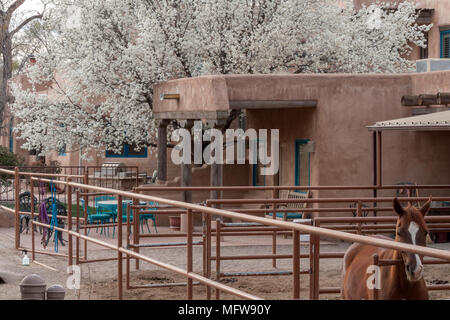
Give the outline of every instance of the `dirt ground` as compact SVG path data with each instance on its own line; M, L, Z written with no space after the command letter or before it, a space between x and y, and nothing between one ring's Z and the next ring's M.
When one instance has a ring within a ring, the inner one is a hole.
M20 299L19 283L26 274L36 273L43 277L49 287L54 284L65 285L67 280L67 259L45 255L37 255L36 260L47 267L32 263L29 267L21 266L21 253L14 249L14 232L12 228L0 228L0 276L4 283L0 283L0 299ZM66 290L66 299L81 299L85 300L104 299L117 299L117 261L81 264L81 290ZM292 276L270 276L242 277L226 277L220 281L230 286L266 299L292 299ZM254 237L250 239L225 238L222 247L222 255L242 255L271 254L271 238ZM141 269L136 271L132 260L131 285L142 285L152 283L162 283L185 282L184 278L173 273L142 262ZM224 261L221 266L221 272L272 271L291 271L291 260L278 260L277 269L272 268L272 260L244 260ZM124 290L124 299L147 300L169 299L173 300L186 299L186 286ZM141 249L141 253L156 259L182 268L186 268L186 249L181 247L171 247L169 248L149 248ZM320 259L320 287L340 287L341 259ZM428 283L439 281L450 281L450 265L425 265L425 278ZM322 242L321 252L343 252L350 244L342 242ZM112 251L93 245L89 245L89 258L103 258L115 256ZM280 236L277 240L277 254L292 254L291 240ZM194 247L194 271L202 275L202 252L200 247ZM309 299L309 275L301 275L301 299ZM194 290L194 299L206 299L206 293L204 285L195 285ZM431 299L450 299L450 291L430 291ZM104 241L115 242L112 238L99 235L94 231L90 234ZM338 294L320 295L320 299L340 299ZM450 250L450 243L445 244L435 244L430 246ZM22 235L22 243L28 246L31 240L29 235ZM309 261L302 258L301 269L309 269ZM222 292L221 299L235 299L237 298ZM301 245L301 252L308 252L308 246L306 242ZM67 246L60 248L60 252L67 252ZM181 240L173 237L168 242ZM156 241L164 242L165 237ZM214 262L211 269L215 270ZM213 245L212 252L216 252Z

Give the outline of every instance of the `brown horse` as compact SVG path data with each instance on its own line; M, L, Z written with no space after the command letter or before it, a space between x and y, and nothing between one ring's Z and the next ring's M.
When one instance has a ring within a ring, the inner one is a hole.
M379 277L378 288L378 299L388 300L403 299L413 300L418 299L428 299L428 293L423 276L423 269L422 258L417 254L388 249L364 244L354 243L345 253L343 265L343 280L341 293L343 299L372 299L374 292L371 281L377 273ZM409 205L405 209L395 197L393 204L393 210L398 216L397 220L395 241L405 243L425 246L428 230L424 218L430 208L431 196L427 203L419 209ZM381 267L378 271L372 266L374 254L378 254L380 260L401 260L399 264ZM385 239L392 239L382 236L374 236Z

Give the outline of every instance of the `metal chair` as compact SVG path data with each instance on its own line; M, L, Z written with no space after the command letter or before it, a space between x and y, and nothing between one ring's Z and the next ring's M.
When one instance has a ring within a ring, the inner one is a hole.
M27 191L28 192L24 192L19 195L19 210L22 212L31 212L31 193ZM23 232L25 227L26 227L26 232L28 235L29 229L29 223L31 219L31 215L20 215L20 226L19 230L21 234ZM34 206L37 210L37 198L33 196ZM35 219L36 221L37 217L36 215Z
M67 213L66 208L59 200L55 199L56 207L56 211L58 216L67 216ZM48 214L53 214L52 208L54 199L52 198L54 197L50 197L43 200L45 204ZM47 231L48 232L46 241L45 246L48 246L48 243L53 234L54 231L50 228L48 228ZM58 237L57 241L59 241L63 247L64 246L65 246L63 236L62 238L63 234L62 232L58 232ZM65 226L65 222L64 219L60 218L58 220L57 218L58 226L59 228L63 228L63 230Z
M144 232L144 228L143 227L145 222L148 231L150 234L150 228L148 224L148 220L152 220L153 221L153 225L155 229L156 234L157 233L156 220L156 218L154 214L144 213L146 214L139 214L139 217L141 229L142 234ZM150 206L158 206L158 203L156 202L149 202L148 205ZM157 210L157 208L156 207L154 208L148 208L144 210Z
M97 209L96 207L96 212L92 214L88 206L86 210L87 214L87 223L90 224L98 224L102 225L111 221L112 215L108 213L104 213ZM82 207L84 212L85 207L85 203L84 199L81 199ZM101 227L100 235L101 234L103 233L104 230L106 236L106 231L105 227ZM87 234L89 234L90 229L88 229ZM97 227L96 232L98 232L98 228ZM109 233L109 228L108 230L108 235Z
M303 218L304 213L299 210L299 212L293 212L291 211L287 212L283 212L282 208L291 209L303 209L307 207L307 202L290 202L292 203L280 204L279 208L281 212L275 212L277 219L281 219L285 221ZM286 193L282 194L281 199L308 199L310 194L309 190L304 192L300 191L289 191ZM267 215L272 216L272 211Z

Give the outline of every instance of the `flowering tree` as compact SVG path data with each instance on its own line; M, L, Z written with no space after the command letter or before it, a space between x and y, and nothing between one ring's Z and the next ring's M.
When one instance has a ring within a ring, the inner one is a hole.
M42 13L27 10L23 11L20 10L26 1L27 0L0 0L0 53L2 57L2 75L0 89L0 128L3 124L5 107L11 99L8 95L8 80L12 77L13 67L13 56L20 46L19 43L15 43L13 39L17 38L21 31L23 29L33 21L42 18ZM42 1L42 6L45 10L48 1Z
M46 14L43 21L52 32L46 42L45 50L36 55L38 63L28 69L27 74L34 84L51 83L52 95L41 95L34 91L12 86L15 102L12 107L15 116L21 120L15 125L20 137L26 141L24 148L45 152L65 145L83 149L84 156L88 151L108 149L119 152L124 142L141 146L155 146L156 126L152 114L153 93L152 88L154 84L176 78L213 74L248 73L355 72L408 72L414 64L407 59L412 44L425 46L423 32L430 28L416 25L417 14L412 3L401 3L395 11L381 10L383 4L373 5L355 11L351 0L342 0L338 6L335 0L232 0L228 1L216 0L106 0L102 1L82 0L57 0L53 9Z

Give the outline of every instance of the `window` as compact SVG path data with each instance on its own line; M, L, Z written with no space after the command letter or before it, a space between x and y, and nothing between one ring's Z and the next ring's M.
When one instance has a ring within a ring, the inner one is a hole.
M58 155L61 156L66 156L66 145L64 144L65 145L58 150Z
M135 145L125 144L124 145L121 153L115 153L112 151L106 151L106 157L109 158L126 158L124 157L133 158L146 158L147 156L147 148L142 148L138 151Z
M450 58L450 30L444 30L446 31L441 31L441 58Z
M307 146L309 141L308 139L297 139L295 143L295 186L310 186L310 153Z
M428 45L429 35L427 31L424 35L426 42L426 48L420 47L420 59L428 59L428 49L429 43Z
M14 119L15 118L11 117L9 127L9 151L12 152L14 151L14 146L13 131L13 127Z

